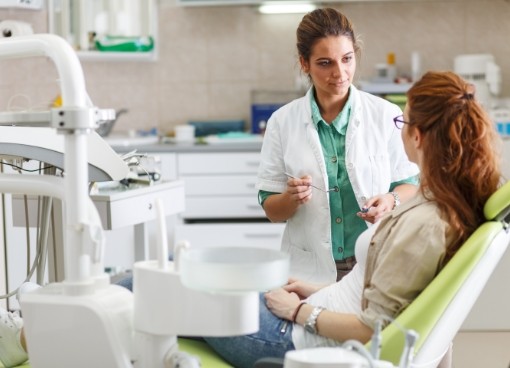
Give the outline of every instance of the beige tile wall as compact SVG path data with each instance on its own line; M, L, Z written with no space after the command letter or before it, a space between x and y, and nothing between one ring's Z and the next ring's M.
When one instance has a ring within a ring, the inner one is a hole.
M453 344L452 362L454 368L510 368L510 353L508 347L510 343L510 332L486 332L480 331L478 332L460 332L455 338Z
M295 30L302 15L260 15L253 7L245 6L232 7L186 8L177 7L174 0L159 0L159 57L157 62L110 62L82 61L90 96L97 106L112 108L128 107L130 112L120 118L115 130L144 129L156 127L163 132L171 131L174 125L197 119L245 119L249 125L250 105L250 91L257 89L287 90L294 88L298 73L295 45ZM399 70L403 73L410 73L410 52L417 51L421 54L423 69L452 69L454 55L465 53L493 53L503 72L503 92L510 98L510 2L503 0L418 0L416 1L339 3L331 4L346 13L352 20L364 44L363 52L358 71L358 78L368 78L373 75L375 63L384 62L388 52L395 52ZM58 93L55 71L51 63L41 58L34 60L0 61L0 109L4 110L8 107L41 107L50 102ZM16 19L30 22L36 32L47 32L46 11L9 10L0 9L0 19Z

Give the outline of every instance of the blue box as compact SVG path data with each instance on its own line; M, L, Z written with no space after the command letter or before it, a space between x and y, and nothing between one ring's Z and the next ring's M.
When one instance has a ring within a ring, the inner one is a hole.
M251 132L254 134L260 134L264 132L267 124L268 120L275 111L279 108L285 104L282 103L280 104L252 104L251 111L251 123L252 121Z
M501 136L506 137L510 137L510 122L496 122L496 125L497 131Z

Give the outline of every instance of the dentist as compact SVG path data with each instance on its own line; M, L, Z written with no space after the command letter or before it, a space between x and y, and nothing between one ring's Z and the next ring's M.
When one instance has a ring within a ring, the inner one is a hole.
M281 248L291 255L291 276L315 282L332 282L340 279L355 266L354 244L359 235L382 216L410 198L416 193L418 167L409 161L404 151L400 131L387 121L402 113L399 107L383 99L358 90L353 84L357 58L360 48L351 23L346 16L334 9L326 8L316 10L304 16L297 30L297 48L302 71L308 75L312 85L305 96L293 101L276 111L269 120L263 141L261 162L258 173L259 202L263 207L268 218L274 222L287 222Z

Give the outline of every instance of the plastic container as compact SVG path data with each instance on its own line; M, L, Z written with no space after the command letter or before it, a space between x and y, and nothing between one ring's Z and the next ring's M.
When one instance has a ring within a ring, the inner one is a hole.
M179 259L179 266L183 285L191 289L207 291L228 292L265 291L281 286L287 283L290 265L289 255L279 251L260 248L220 247L212 247L208 248L194 249L193 248L182 250Z
M191 125L179 125L175 127L175 141L178 142L194 142L195 138L195 127Z

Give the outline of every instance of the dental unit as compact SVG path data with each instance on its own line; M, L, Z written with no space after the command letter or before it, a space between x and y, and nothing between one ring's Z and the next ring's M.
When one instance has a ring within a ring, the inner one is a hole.
M65 277L62 283L51 283L22 296L20 301L32 367L140 367L153 368L169 366L178 353L177 334L223 336L252 333L258 329L258 292L284 284L287 278L289 259L284 253L260 249L249 249L233 251L208 249L207 254L184 247L177 251L181 266L167 260L164 223L160 215L159 260L135 263L134 294L117 285L112 285L103 270L103 246L102 227L88 193L89 178L95 176L118 180L128 172L124 162L93 132L103 118L103 112L92 106L86 92L83 71L74 50L59 36L40 34L0 40L0 58L47 56L56 66L60 81L63 104L47 113L2 113L0 119L3 154L9 156L29 156L34 159L53 161L62 152L64 177L0 174L0 191L9 193L42 195L61 199L65 204ZM186 273L187 268L210 267L203 275ZM162 214L161 203L157 199L153 206ZM232 273L225 274L220 271L229 265ZM211 273L219 276L211 278Z

